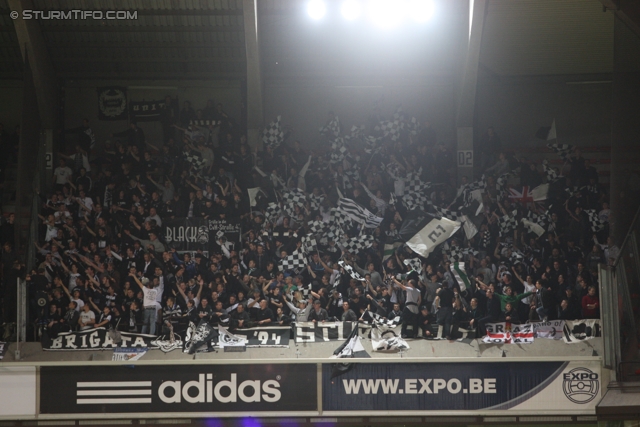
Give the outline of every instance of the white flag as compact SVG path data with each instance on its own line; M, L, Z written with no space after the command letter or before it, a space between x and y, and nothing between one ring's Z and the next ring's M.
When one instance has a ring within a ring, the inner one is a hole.
M540 237L541 236L545 233L545 231L543 227L529 220L523 218L521 221L529 230L530 231L534 233Z
M242 347L247 345L248 341L245 337L238 336L231 333L225 328L219 325L218 326L219 337L218 340L218 344L221 348L228 347Z
M260 187L256 187L254 188L249 188L247 189L250 202L250 207L255 207L257 204L256 197L259 191L260 191Z
M542 184L532 189L530 193L534 201L542 201L547 199L548 195L549 188L549 184L547 182L546 184Z
M441 220L434 219L408 241L406 243L413 251L426 258L428 257L435 247L444 242L452 235L460 229L461 223L457 221L453 221L443 217Z

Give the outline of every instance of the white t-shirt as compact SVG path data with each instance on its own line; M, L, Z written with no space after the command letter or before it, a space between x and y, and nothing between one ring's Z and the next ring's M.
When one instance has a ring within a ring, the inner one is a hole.
M86 197L82 198L78 198L87 209L91 210L93 206L93 202L91 198L90 197ZM83 207L79 207L78 213L78 217L82 218L84 215L89 213Z
M91 320L95 320L95 314L90 309L88 312L83 310L80 314L80 321L81 323L85 323ZM85 325L80 328L80 330L85 330L90 329L94 327L94 325Z
M142 289L144 296L143 301L143 305L145 309L149 308L153 308L156 307L156 303L158 292L157 288L149 288L145 286Z
M63 185L68 183L69 179L72 175L72 171L69 167L65 166L66 167L58 167L54 170L54 174L56 179L56 184L58 184Z
M525 289L525 293L527 292L531 292L535 293L536 289L535 285L531 284L530 285L527 281L523 281L524 289ZM531 296L528 296L524 298L523 297L522 302L525 304L529 305Z
M81 299L71 299L77 304L76 309L76 311L81 311L85 304L83 300Z

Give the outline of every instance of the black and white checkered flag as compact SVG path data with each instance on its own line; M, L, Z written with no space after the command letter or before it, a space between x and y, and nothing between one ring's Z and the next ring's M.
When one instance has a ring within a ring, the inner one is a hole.
M364 136L364 134L365 126L363 125L359 126L353 125L350 131L350 139L354 140L359 139Z
M317 195L317 196L312 193L311 193L306 197L309 201L312 210L318 210L323 202L326 196L322 195Z
M190 165L192 167L197 171L199 171L203 169L206 163L206 161L202 156L197 153L193 151L192 151L188 153L185 153L185 158L186 160Z
M380 132L381 132L384 137L390 137L391 141L396 142L400 137L401 125L399 120L392 121L382 121L373 129Z
M344 230L348 230L352 227L351 218L344 212L337 208L332 208L330 211L330 219L329 223L333 225L337 225Z
M547 160L545 159L542 164L547 180L548 183L551 183L559 179L559 176L557 172L550 166L549 165Z
M282 196L285 203L300 206L304 206L306 202L306 196L305 192L297 188L292 189L286 189L282 190Z
M365 136L364 139L365 145L364 151L368 154L375 154L382 149L382 144L381 146L382 138L374 136Z
M398 316L393 319L389 319L381 316L376 313L369 311L369 315L373 318L373 324L376 326L381 326L386 328L393 329L401 325L402 321L400 316Z
M404 206L407 210L420 209L424 209L425 204L428 204L429 198L425 193L419 192L405 192L402 198L402 202Z
M554 151L557 154L565 161L569 161L570 160L569 156L574 147L573 146L568 144L549 143L548 142L547 147Z
M420 274L422 271L422 261L418 258L414 258L410 259L406 259L402 262L412 270L417 272Z
M317 249L317 243L315 239L310 236L303 236L301 239L302 246L302 250L308 255L316 251Z
M443 253L447 255L449 261L454 262L459 262L464 261L464 255L471 255L475 257L479 256L479 252L471 248L463 248L459 246L453 246L447 251L443 249Z
M374 237L370 235L362 235L364 236L359 236L349 239L342 244L346 251L350 252L351 254L355 255L362 251L371 247L374 241Z
M309 221L308 224L310 233L316 235L314 234L319 234L323 232L328 228L328 224L321 221Z
M324 126L321 126L319 130L321 135L324 135L330 138L337 138L340 134L340 122L338 116L335 116L329 123Z
M303 270L306 266L306 260L303 251L296 250L290 255L284 258L279 261L279 271L293 271L297 273Z
M500 217L498 225L500 229L500 236L502 237L515 230L518 225L518 222L516 218L517 214L517 210L513 210L511 214L503 215L505 216Z
M269 203L265 212L265 216L267 220L267 221L272 222L276 221L277 219L281 214L281 210L280 206L276 203L271 202L273 203Z
M397 202L397 198L396 197L395 192L391 192L389 198L389 203L387 203L391 206L395 206Z
M440 207L433 205L432 205L434 210L440 215L445 218L455 221L460 221L463 215L463 214L459 213L459 212Z
M483 192L486 188L486 182L485 175L482 175L481 179L468 184L467 184L466 188L468 191L483 190Z
M424 182L420 179L420 175L422 170L421 167L419 171L412 172L408 174L404 180L405 188L404 186L406 192L425 192L430 191L431 187L431 182Z
M400 103L396 108L392 117L393 120L396 121L403 121L405 117L405 116L402 105Z
M346 157L348 150L346 146L344 145L344 141L342 137L338 137L331 143L330 164L336 164L342 162Z
M605 228L606 222L601 220L599 217L598 213L593 209L585 209L584 211L588 216L588 217L592 232L596 233Z
M268 127L263 130L263 144L272 148L276 148L281 145L284 140L284 132L281 128L280 124L281 116L277 116L276 120L270 123Z
M365 277L364 279L353 267L341 260L337 263L354 279L360 281L365 281Z

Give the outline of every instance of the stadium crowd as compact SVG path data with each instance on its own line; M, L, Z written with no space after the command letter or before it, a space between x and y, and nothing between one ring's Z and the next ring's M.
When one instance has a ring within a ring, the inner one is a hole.
M251 148L236 122L212 102L196 112L187 101L180 110L168 97L161 116L163 141L148 141L141 125L132 122L126 129L115 129L110 141L98 144L89 122L66 132L68 141L76 142L74 153L60 153L52 192L43 194L37 268L26 275L30 294L30 313L40 332L55 336L62 332L102 327L152 334L166 333L169 328L185 328L189 321L228 325L230 329L302 321L359 320L368 310L390 318L402 317L404 336L431 338L443 324L445 338L455 338L458 328L476 329L482 337L486 323L506 321L511 323L599 317L597 266L617 256L617 249L607 237L609 212L606 191L598 185L598 174L576 148L557 146L553 148L565 161L560 171L505 153L497 133L490 127L475 147L482 164L476 182L456 184L454 154L428 121L421 125L398 110L390 121L373 113L366 125L347 134L332 112L322 130L327 149L309 152L277 121L266 132L263 152ZM164 222L178 218L202 218L232 221L241 224L241 238L234 246L217 239L194 251L181 251L165 240ZM467 224L423 259L404 245L409 224L425 212L435 218L466 215ZM380 221L359 223L344 217L338 223L335 208L341 199L363 208ZM4 246L2 258L5 288L14 267L10 243ZM463 261L469 286L461 286L452 269ZM546 183L545 195L536 201L524 194ZM5 302L2 320L12 322L16 312ZM354 249L344 241L372 236ZM303 264L287 261L302 251ZM419 194L412 194L409 182L418 183Z

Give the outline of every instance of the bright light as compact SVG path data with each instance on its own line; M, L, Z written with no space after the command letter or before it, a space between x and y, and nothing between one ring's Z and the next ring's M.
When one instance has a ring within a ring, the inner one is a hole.
M325 3L321 0L312 0L308 2L307 11L309 15L312 19L318 20L324 17L326 11L326 7Z
M361 11L361 6L359 1L355 0L347 0L343 2L341 8L341 12L344 18L350 21L357 19L360 15Z
M402 21L405 10L405 4L404 0L395 0L391 1L387 0L371 0L369 4L369 15L374 24L384 28L391 28L397 26Z
M414 0L409 4L412 18L416 21L420 23L424 23L430 20L434 12L435 8L434 2L431 0Z

